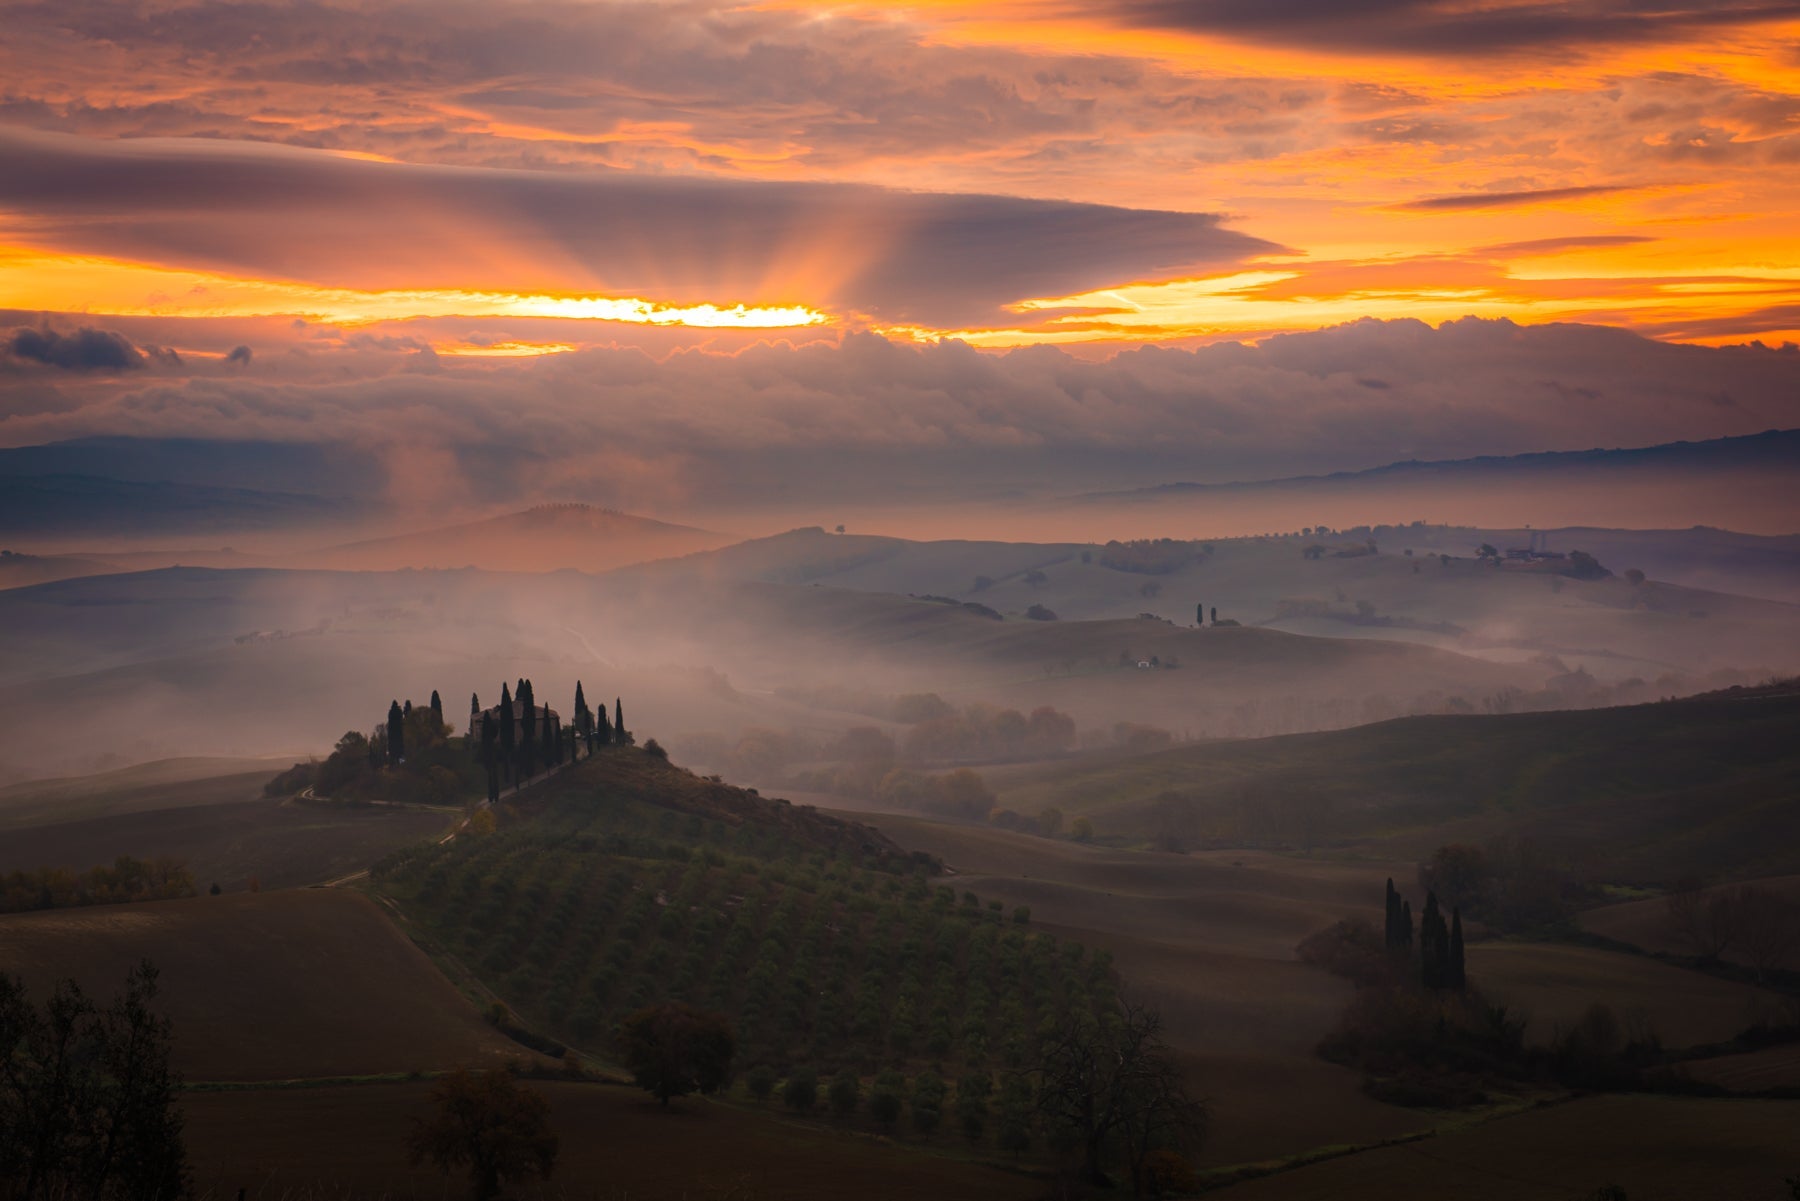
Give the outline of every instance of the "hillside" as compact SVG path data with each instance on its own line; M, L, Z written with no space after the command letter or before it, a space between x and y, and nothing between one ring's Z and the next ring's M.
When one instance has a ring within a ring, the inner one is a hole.
M1800 871L1800 813L1791 802L1800 780L1800 747L1792 736L1800 717L1800 692L1791 685L1714 694L1674 702L1574 712L1405 718L1350 730L1184 747L1138 758L1103 758L994 773L1002 804L1028 814L1047 804L1091 815L1098 832L1132 841L1165 834L1196 844L1313 846L1373 840L1415 857L1441 841L1480 841L1500 832L1536 838L1563 856L1586 856L1602 879L1665 881L1686 874L1761 876Z
M1176 535L1189 530L1223 533L1315 525L1320 517L1338 526L1372 524L1403 512L1466 525L1527 524L1540 528L1568 524L1641 527L1704 524L1769 535L1788 535L1800 530L1800 508L1792 485L1800 466L1800 431L1790 429L1691 442L1427 462L1409 461L1331 475L1212 483L1174 482L1129 491L1074 497L1052 511L1065 529L1105 522L1116 528L1128 523L1145 534Z
M952 1074L1017 1064L1025 1033L1051 1013L1104 1001L1115 987L1109 964L1081 947L1032 930L1028 914L1009 914L927 880L931 859L909 855L871 828L694 777L644 751L614 746L535 789L521 807L503 806L497 833L402 851L375 865L373 882L443 955L452 956L536 1027L605 1057L616 1022L644 1004L674 998L731 1015L743 1068L761 1065L783 1075L806 1064L827 1075L844 1067L912 1071L931 1063Z
M1126 620L1147 612L1185 626L1194 624L1197 606L1242 623L1322 636L1410 641L1504 662L1552 654L1605 680L1781 663L1800 667L1800 607L1781 599L1800 598L1800 538L1759 538L1722 531L1632 531L1564 529L1536 533L1551 550L1594 553L1614 577L1586 581L1509 563L1496 570L1474 558L1477 546L1526 547L1533 532L1418 525L1323 535L1306 534L1177 543L1145 554L1143 566L1121 566L1107 545L1067 543L919 542L808 529L744 543L660 567L663 574L703 587L734 579L902 595L937 596L1018 616L1038 604L1065 620ZM1632 568L1649 577L1641 586L1622 578ZM1739 586L1769 600L1730 594Z
M344 570L381 571L475 567L491 571L546 572L569 568L592 572L719 547L730 539L702 530L582 504L553 504L473 522L324 548L298 556L298 565Z
M323 746L378 719L368 697L424 700L435 687L450 705L497 692L500 681L527 674L560 703L582 679L592 695L631 695L637 718L669 736L691 731L800 726L829 733L862 720L770 696L783 686L851 686L886 692L940 691L958 701L984 700L1024 709L1053 704L1093 727L1136 721L1197 733L1269 733L1364 721L1367 697L1386 694L1383 714L1438 710L1450 695L1476 702L1505 688L1541 688L1552 668L1498 663L1399 642L1302 636L1254 628L1188 629L1141 619L1082 622L997 621L957 604L796 584L696 581L677 560L597 576L440 571L356 572L178 569L70 580L0 593L0 779L91 771L98 765L188 754L261 755L301 745ZM1121 668L1152 656L1185 665L1175 671ZM91 739L69 739L69 714L78 714Z

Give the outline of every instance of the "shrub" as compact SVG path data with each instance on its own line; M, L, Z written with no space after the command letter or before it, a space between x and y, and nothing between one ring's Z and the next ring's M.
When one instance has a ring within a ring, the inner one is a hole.
M870 1091L868 1106L870 1114L883 1126L890 1127L898 1120L902 1105L902 1098L905 1088L905 1079L897 1072L889 1068L877 1075Z
M816 1071L810 1067L801 1067L791 1072L782 1089L783 1104L799 1113L809 1113L815 1108L818 1098L818 1084Z
M840 1071L833 1077L828 1090L828 1101L834 1114L842 1119L854 1113L860 1100L860 1079L854 1071L846 1068Z

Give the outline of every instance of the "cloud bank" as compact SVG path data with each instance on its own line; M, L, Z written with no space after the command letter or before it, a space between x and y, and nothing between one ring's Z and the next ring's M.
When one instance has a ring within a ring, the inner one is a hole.
M529 360L450 360L415 342L267 323L249 358L231 362L223 351L243 337L242 322L220 330L218 355L107 378L68 373L52 406L28 402L34 380L0 381L0 444L22 446L98 434L355 446L381 457L393 502L443 510L492 508L541 499L570 499L672 515L780 509L815 503L889 504L1058 495L1181 480L1220 481L1364 468L1404 459L1440 459L1702 439L1800 426L1800 350L1666 345L1612 329L1465 319L1434 328L1415 321L1361 322L1321 331L1191 349L1138 348L1096 362L1046 347L990 355L953 342L919 346L853 333L838 343L760 343L730 354L688 348L657 359L636 350L593 349Z

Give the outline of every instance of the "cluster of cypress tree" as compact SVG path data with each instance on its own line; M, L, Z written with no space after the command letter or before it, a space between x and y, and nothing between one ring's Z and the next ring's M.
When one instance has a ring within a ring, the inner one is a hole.
M480 715L480 752L486 769L489 801L498 801L502 770L510 783L532 776L540 762L547 768L577 759L583 742L590 757L598 745L627 744L632 738L623 725L622 700L615 699L614 720L609 723L604 705L596 712L588 706L581 681L577 683L571 724L566 726L547 706L536 706L532 681L521 678L512 690L503 682L498 711L483 712L477 694L471 694L471 721Z
M1435 892L1429 892L1418 930L1421 982L1426 989L1462 991L1466 983L1464 939L1459 909L1453 908L1450 922L1446 924ZM1414 926L1410 902L1401 898L1390 877L1387 882L1385 944L1392 954L1409 958L1414 942Z

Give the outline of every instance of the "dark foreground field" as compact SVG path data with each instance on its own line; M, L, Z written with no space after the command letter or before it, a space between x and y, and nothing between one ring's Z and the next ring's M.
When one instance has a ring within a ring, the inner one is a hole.
M46 991L52 982L70 976L94 997L112 997L132 965L146 956L162 970L159 1006L174 1022L174 1066L191 1081L258 1081L439 1070L461 1065L496 1066L510 1059L531 1060L532 1054L494 1030L368 897L349 891L309 889L0 916L0 971L20 974L35 991Z
M1343 1157L1226 1189L1222 1195L1238 1201L1584 1201L1615 1185L1632 1201L1784 1201L1792 1195L1784 1178L1800 1174L1800 1101L1705 1100L1642 1096L1595 1096L1487 1122L1468 1130Z
M689 1099L666 1112L636 1089L598 1084L534 1082L552 1100L552 1125L562 1140L553 1181L511 1190L513 1198L685 1199L707 1201L884 1199L1039 1198L1047 1192L1044 1180L928 1155L880 1140L784 1121L727 1105ZM190 1154L200 1197L232 1198L239 1187L266 1201L466 1197L466 1181L407 1165L403 1143L415 1117L427 1112L428 1082L343 1087L192 1093L183 1098Z

